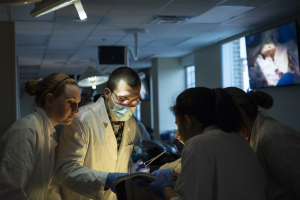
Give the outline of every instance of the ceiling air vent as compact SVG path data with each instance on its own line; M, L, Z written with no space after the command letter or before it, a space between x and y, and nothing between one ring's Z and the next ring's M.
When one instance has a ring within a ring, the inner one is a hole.
M150 22L152 24L179 24L183 23L192 18L191 16L161 16L155 15L157 16L153 16Z

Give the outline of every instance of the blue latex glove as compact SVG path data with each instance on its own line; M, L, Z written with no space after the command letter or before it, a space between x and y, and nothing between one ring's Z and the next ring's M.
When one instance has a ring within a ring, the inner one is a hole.
M142 160L139 160L135 163L134 163L130 169L130 174L137 173L150 173L150 170L148 166L146 167L144 166L146 165L144 165Z
M106 180L106 186L111 189L114 193L116 193L115 190L114 186L113 184L116 179L123 176L130 175L126 173L109 173Z
M159 173L163 173L166 177L170 177L168 176L175 170L171 169L161 169L157 170L151 173L153 175L158 175Z
M174 187L170 182L167 176L164 175L164 173L158 173L155 181L151 183L150 182L150 186L153 192L156 196L161 198L164 199L165 199L163 191L166 186L170 186L170 187L174 188Z

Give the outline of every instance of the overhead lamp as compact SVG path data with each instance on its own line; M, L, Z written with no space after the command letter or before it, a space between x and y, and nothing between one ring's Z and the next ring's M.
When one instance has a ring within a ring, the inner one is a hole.
M31 12L31 16L34 17L38 17L43 15L54 11L70 5L73 4L74 4L77 11L81 20L83 20L87 18L87 16L84 10L80 0L45 0L35 3L35 7Z
M92 87L92 89L96 89L96 86L104 83L108 81L108 77L93 66L89 66L81 75L78 81L78 86L81 87Z
M36 2L41 1L39 0L0 0L0 4L11 6L25 5Z

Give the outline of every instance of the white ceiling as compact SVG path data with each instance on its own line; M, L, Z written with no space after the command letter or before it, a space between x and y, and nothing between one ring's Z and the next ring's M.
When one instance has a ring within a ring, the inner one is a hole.
M0 21L14 21L16 26L16 47L22 78L40 78L55 72L59 72L72 75L81 71L93 60L98 61L98 46L105 45L123 46L128 45L134 47L134 38L132 34L125 34L123 29L132 28L148 28L148 33L139 35L139 49L140 55L138 61L130 60L130 67L138 69L151 66L151 59L157 57L176 57L183 56L203 47L244 31L253 29L271 22L300 12L300 0L81 0L88 17L87 21L75 21L78 15L73 5L69 6L57 11L38 18L31 18L30 13L35 4L23 6L0 6ZM156 15L188 16L192 18L181 24L150 24L151 18ZM101 65L100 69L115 68L116 66Z

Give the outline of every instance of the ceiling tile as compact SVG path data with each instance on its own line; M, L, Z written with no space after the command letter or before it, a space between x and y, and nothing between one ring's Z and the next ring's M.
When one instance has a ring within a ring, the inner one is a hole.
M134 24L138 24L143 22L151 16L149 15L107 15L102 22L105 23L115 23Z
M116 37L123 37L127 34L123 31L125 30L112 31L108 30L94 30L91 35L92 36L104 37L111 37L109 36Z
M79 30L77 29L86 30L93 30L97 25L97 23L81 22L71 22L67 23L63 22L59 22L55 23L54 31L55 30Z
M16 29L15 31L16 35L42 35L44 36L51 35L52 31L53 30L28 30Z
M16 20L15 25L16 30L42 30L40 29L45 30L52 30L54 26L54 23L52 22L21 22L17 21Z
M175 0L170 3L170 5L191 5L208 6L215 6L220 3L224 1L225 0Z
M227 0L220 4L222 6L255 6L255 7L269 4L270 3L275 0L248 0L244 1L238 0Z
M75 41L73 42L78 42L82 41L86 39L86 36L76 36L72 35L64 36L59 36L55 35L57 36L51 36L50 41L51 42L71 42Z
M39 46L46 45L46 44L48 40L48 36L40 35L16 35L16 45L26 45Z
M217 27L218 26L220 26L220 24L184 24L174 30L167 34L173 37L184 37L182 36L190 37L194 37L199 35L203 33L204 32L211 30Z
M18 60L19 64L22 65L40 65L42 60L42 58L36 58L24 57L20 57L19 55Z
M75 50L81 45L82 41L71 41L73 42L67 41L50 41L48 45L50 47L58 47L62 49L69 49L71 48Z
M178 6L171 6L169 5L167 6L155 14L158 15L163 15L180 16L196 16L202 14L212 8L211 6L197 6L193 5L183 6L184 5Z
M189 39L189 37L181 37L169 38L165 38L161 37L163 38L158 38L158 39L148 44L147 46L167 46L171 47L176 45L184 41Z
M300 7L300 1L298 0L278 0L273 2L269 5L272 6L278 6L283 7L287 6L296 7Z
M113 45L121 39L120 37L107 37L95 36L91 36L84 42L83 46L109 46Z
M109 23L104 24L100 23L102 24L99 24L95 30L95 31L99 30L103 30L107 31L105 30L118 31L123 31L128 28L134 28L138 26L138 24L120 24L116 23L112 24L107 24Z
M52 33L53 36L61 36L59 35L64 36L86 36L88 35L93 31L89 30L74 29L72 30L54 30Z
M234 6L217 6L205 13L197 17L195 17L186 22L189 23L221 23L238 16L251 10L255 8L254 7Z
M140 5L122 4L116 4L111 10L109 13L110 15L113 14L120 15L124 14L129 15L149 15L153 14L159 10L162 6L156 5Z
M134 4L138 5L140 4L144 5L142 4L157 5L164 5L172 1L173 0L150 0L152 1L146 0L120 0L116 3L125 4Z

